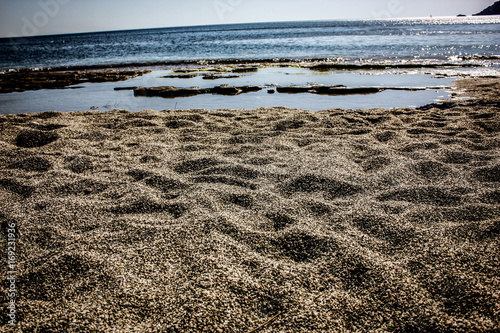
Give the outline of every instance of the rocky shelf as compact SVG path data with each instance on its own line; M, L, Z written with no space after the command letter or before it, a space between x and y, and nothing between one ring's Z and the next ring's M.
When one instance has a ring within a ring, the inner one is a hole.
M170 86L156 87L138 87L134 89L134 96L147 97L162 97L167 98L186 97L204 94L231 95L237 95L243 93L259 91L264 88L260 86L235 86L222 85L211 88L200 88L196 87L186 88L182 88Z
M406 63L384 64L371 63L359 64L333 63L322 63L309 66L305 67L314 70L318 71L337 70L374 70L397 69L405 69L428 68L442 68L465 67L477 67L480 65L472 64L462 64L446 63L438 64Z
M134 96L139 97L157 97L170 98L187 97L205 94L228 95L237 95L252 92L256 92L269 87L249 85L245 86L237 86L222 85L211 88L207 88L191 87L187 88L170 86L152 87L135 87L115 88L115 90L134 90ZM277 86L275 91L272 89L268 90L268 94L276 92L281 93L291 94L308 93L326 95L351 95L372 94L388 90L419 91L429 89L444 89L451 88L446 86L434 87L348 87L341 85L310 85L300 86Z
M22 92L29 90L52 89L64 89L77 84L89 82L114 82L123 81L150 73L150 70L131 70L121 71L117 70L97 71L65 71L61 72L43 71L27 71L14 71L5 73L0 76L0 93Z

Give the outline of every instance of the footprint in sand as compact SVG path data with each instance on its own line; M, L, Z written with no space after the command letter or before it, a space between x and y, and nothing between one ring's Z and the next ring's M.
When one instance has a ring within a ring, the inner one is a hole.
M51 143L59 139L59 135L55 132L50 131L30 130L24 130L19 133L15 140L17 146L24 148L31 148L42 147Z
M500 180L500 164L497 164L497 165L486 167L476 169L472 174L472 177L482 182L499 182Z
M334 252L339 246L327 237L320 235L316 235L301 229L295 228L291 228L280 234L270 242L278 249L278 252L296 262L305 262L313 260L329 252Z
M448 190L433 186L414 186L414 187L395 189L378 196L378 200L383 201L388 201L392 200L397 201L405 201L415 203L419 203L442 206L454 206L460 204L462 201L462 196L458 194L455 194Z
M38 172L45 172L50 170L54 167L51 161L44 157L36 156L29 156L11 164L8 168L16 169L20 169L25 171Z
M309 174L297 177L284 184L283 189L285 192L291 194L297 192L305 192L309 193L316 192L325 192L330 199L357 194L363 190L361 186L340 180L327 178L327 177Z
M185 161L178 164L172 169L177 172L183 174L188 173L201 171L201 170L216 166L223 163L223 162L215 158L211 157L206 157L190 160Z

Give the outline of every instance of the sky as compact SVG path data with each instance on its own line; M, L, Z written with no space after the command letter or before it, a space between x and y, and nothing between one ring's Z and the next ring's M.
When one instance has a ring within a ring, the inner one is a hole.
M0 0L0 37L16 37L98 31L136 29L181 26L259 22L310 20L360 19L409 17L452 16L459 14L474 14L493 4L496 0Z

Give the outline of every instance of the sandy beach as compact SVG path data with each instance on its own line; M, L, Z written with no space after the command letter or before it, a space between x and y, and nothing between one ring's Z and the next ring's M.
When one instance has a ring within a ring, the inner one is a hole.
M4 233L1 249L7 248L8 230L15 224L16 288L16 326L4 325L6 332L498 332L500 328L500 112L500 82L499 78L458 80L454 89L471 98L414 109L328 110L317 112L280 108L262 108L254 110L201 110L52 112L0 116L0 219ZM1 255L2 267L8 267L7 255ZM2 293L8 293L8 284L2 284Z

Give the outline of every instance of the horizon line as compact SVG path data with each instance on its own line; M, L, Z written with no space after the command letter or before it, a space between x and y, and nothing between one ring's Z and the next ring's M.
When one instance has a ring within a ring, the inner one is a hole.
M377 18L355 18L333 19L302 20L289 20L267 21L243 22L204 24L186 25L174 26L154 27L122 29L87 31L62 33L54 33L38 35L20 36L0 36L0 40L8 39L10 40L45 37L53 37L69 35L74 35L97 34L101 33L124 32L131 31L152 30L201 27L222 26L236 25L255 24L288 23L297 22L311 22L356 21L371 21L394 20L419 19L455 18L488 17L498 17L498 15L478 15L470 14L472 15L461 16L457 15L451 16L433 16L399 17Z

